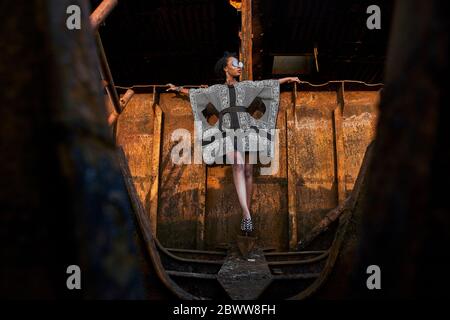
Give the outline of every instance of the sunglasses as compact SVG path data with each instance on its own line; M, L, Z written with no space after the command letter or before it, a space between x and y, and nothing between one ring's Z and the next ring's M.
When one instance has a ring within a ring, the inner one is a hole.
M236 59L233 59L232 62L232 66L236 68L243 68L244 64Z

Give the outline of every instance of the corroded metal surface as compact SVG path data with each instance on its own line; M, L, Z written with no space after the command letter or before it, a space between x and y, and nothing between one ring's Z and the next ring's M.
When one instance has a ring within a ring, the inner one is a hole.
M344 87L338 85L321 91L305 91L309 88L300 87L296 101L296 130L294 137L297 148L297 156L295 160L297 179L297 205L299 242L314 228L329 210L336 207L351 191L360 167L366 147L373 140L377 115L378 91L354 91L346 92Z
M361 92L357 91L344 91L344 102L342 126L344 140L345 174L345 185L346 195L349 195L352 189L359 171L365 150L370 142L374 140L377 120L379 93L378 91Z
M326 211L337 206L337 191L335 171L333 121L332 112L337 106L336 91L308 91L300 90L297 97L296 107L295 131L290 139L295 139L297 187L296 191L299 241L317 223Z
M118 146L122 147L128 160L128 164L133 180L136 191L146 211L149 212L150 208L149 197L150 188L152 180L150 172L152 155L153 129L153 122L154 116L152 108L153 94L139 94L133 96L124 110L119 117L117 125L117 133L116 142Z
M204 164L174 164L171 155L174 147L178 145L178 141L172 141L172 133L177 129L185 129L192 133L191 142L193 137L194 124L189 101L173 94L160 94L159 103L164 114L161 148L160 167L160 186L158 216L158 237L164 245L172 247L187 248L201 248L204 243L197 243L197 238L201 242L203 225L202 218L204 214L206 169Z
M255 245L257 238L249 236L238 236L237 239L237 246L241 255L243 258L247 258L249 254L253 249Z
M252 47L252 9L252 0L242 0L241 19L241 29L240 36L241 40L240 47L240 59L244 61L244 68L242 72L241 80L253 80L253 76Z
M379 91L340 91L343 86L339 83L319 90L303 85L299 87L294 104L291 91L281 93L277 125L279 132L279 170L273 175L260 175L260 165L254 166L254 185L251 210L259 246L270 246L282 250L288 250L290 240L298 238L299 241L312 230L328 211L337 207L340 189L346 197L352 190L366 147L374 137ZM174 129L184 128L191 133L191 143L193 143L193 118L188 99L171 93L157 93L156 98L163 112L161 143L157 222L159 239L165 246L183 248L214 249L218 244L234 242L239 231L241 212L233 180L231 167L227 165L208 166L197 164L172 164L171 153L177 142L170 139ZM131 99L118 124L118 140L130 158L131 170L136 179L136 187L145 206L149 209L149 187L151 183L151 162L153 115L149 104L153 97L143 98L144 94L138 92ZM294 229L289 217L293 217L298 230ZM288 205L291 200L293 215L289 214Z
M219 282L228 294L233 300L250 300L257 299L272 281L272 277L263 252L260 248L250 252L248 258L242 258L237 250L234 246L231 250L218 274L218 278Z

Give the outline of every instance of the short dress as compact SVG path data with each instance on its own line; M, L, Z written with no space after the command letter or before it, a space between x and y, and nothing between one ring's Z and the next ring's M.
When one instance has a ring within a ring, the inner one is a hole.
M225 155L231 151L239 151L243 153L258 152L259 154L264 153L270 158L274 157L274 134L279 105L280 85L278 80L262 80L260 81L244 81L238 82L233 85L218 84L205 88L189 89L189 97L194 117L195 137L199 140L204 162L208 164L224 164ZM255 99L259 99L265 106L265 112L260 118L256 119L249 112L249 107ZM219 121L213 125L209 124L203 112L211 104L219 114Z
M235 130L240 128L238 116L237 112L229 112L231 118L230 121L230 129L231 129ZM230 100L229 98L230 103L230 107L236 107L236 93L234 85L228 85L229 94ZM234 151L243 151L238 149L238 146L237 137L234 137L233 147ZM250 150L244 150L244 154L249 154Z

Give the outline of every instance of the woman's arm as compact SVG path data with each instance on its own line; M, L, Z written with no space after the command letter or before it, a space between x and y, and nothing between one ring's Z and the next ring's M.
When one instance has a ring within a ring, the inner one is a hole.
M180 93L182 93L188 95L189 93L189 89L181 87L182 86L176 86L170 83L166 85L170 86L169 87L166 91L174 91Z
M298 77L286 77L284 78L278 79L278 80L280 84L287 83L295 82L300 83L300 81Z
M183 93L184 94L189 95L189 89L185 88L181 86L176 86L170 83L166 85L170 87L165 91L174 91L179 93ZM204 88L208 88L208 86L206 85L202 85L199 87Z

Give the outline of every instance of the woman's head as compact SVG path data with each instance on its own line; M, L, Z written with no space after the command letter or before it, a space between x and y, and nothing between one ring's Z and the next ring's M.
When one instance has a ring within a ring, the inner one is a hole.
M242 63L239 63L235 53L225 52L224 56L218 60L215 66L215 71L217 76L222 79L225 80L227 79L227 74L235 78L235 77L239 77L241 75L242 67Z

